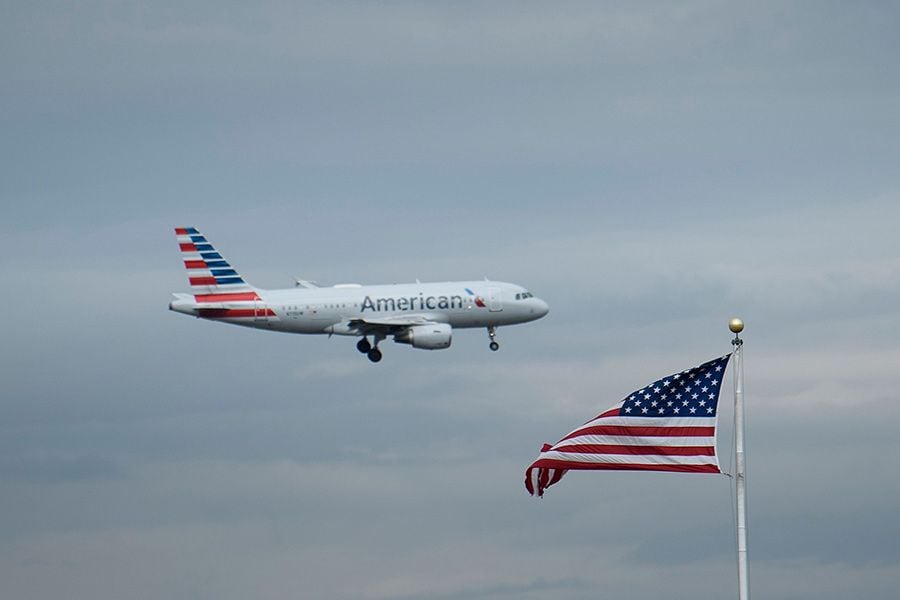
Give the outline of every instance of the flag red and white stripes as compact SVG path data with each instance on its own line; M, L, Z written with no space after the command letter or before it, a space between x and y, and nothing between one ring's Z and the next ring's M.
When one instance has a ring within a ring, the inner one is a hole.
M729 354L688 370L668 376L632 393L616 405L567 435L554 445L545 444L538 458L526 471L525 485L529 493L541 496L546 488L558 482L568 470L638 470L720 473L716 452L716 432L718 396Z

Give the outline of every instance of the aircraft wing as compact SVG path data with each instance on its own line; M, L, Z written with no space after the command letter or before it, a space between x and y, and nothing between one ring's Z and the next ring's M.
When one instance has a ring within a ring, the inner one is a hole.
M358 330L361 334L365 335L370 333L379 332L390 335L412 326L437 322L433 319L422 315L403 315L399 316L376 318L360 318L350 320L348 324L350 328Z

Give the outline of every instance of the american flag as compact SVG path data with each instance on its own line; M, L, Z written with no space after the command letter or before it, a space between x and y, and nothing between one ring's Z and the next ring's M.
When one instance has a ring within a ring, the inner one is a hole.
M598 470L638 470L720 473L716 452L717 405L722 379L731 353L679 373L667 376L629 395L616 405L567 435L554 445L545 444L538 458L526 471L525 485L529 493L541 496L546 488L558 482L569 469Z

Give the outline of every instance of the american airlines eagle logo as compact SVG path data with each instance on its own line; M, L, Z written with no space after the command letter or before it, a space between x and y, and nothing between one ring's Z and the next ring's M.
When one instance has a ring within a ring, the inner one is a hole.
M474 301L475 305L481 308L483 308L486 306L484 300L481 296L476 295L472 290L468 288L464 288L469 295L474 297L473 301Z

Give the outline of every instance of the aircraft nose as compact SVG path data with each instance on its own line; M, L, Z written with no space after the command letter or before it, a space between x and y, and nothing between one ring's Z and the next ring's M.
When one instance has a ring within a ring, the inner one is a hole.
M549 311L549 305L544 301L538 298L533 298L534 308L534 312L537 316L538 319L546 315Z

